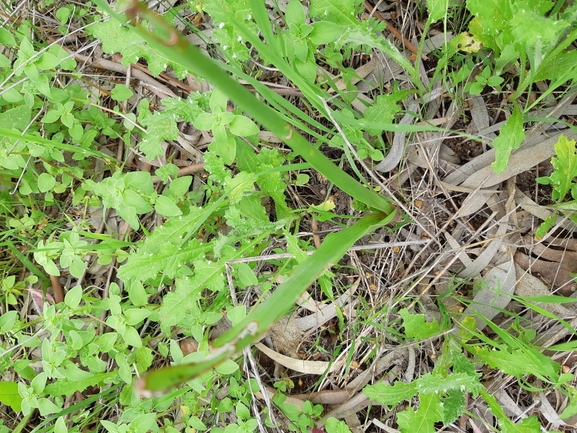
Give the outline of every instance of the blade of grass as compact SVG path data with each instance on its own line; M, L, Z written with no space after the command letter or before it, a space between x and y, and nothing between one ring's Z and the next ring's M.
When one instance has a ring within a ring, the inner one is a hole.
M255 342L264 334L275 321L288 313L299 297L330 265L337 262L357 240L391 221L395 214L386 215L379 213L374 213L363 217L346 229L339 232L328 235L316 252L307 258L294 272L290 277L273 291L268 298L249 313L246 318L214 342L216 350L201 362L163 368L146 374L140 379L139 384L141 391L159 391L182 383L204 373Z

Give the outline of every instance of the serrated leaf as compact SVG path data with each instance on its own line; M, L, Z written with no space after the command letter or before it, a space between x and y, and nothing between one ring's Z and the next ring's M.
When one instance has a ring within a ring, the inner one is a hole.
M397 114L401 109L397 102L405 99L408 95L409 91L398 91L390 94L380 95L376 98L373 104L366 109L363 115L364 119L370 122L393 123L395 114ZM382 133L382 129L367 128L367 132L372 135L375 136Z
M143 282L150 279L163 275L169 278L173 278L181 273L181 267L192 262L207 251L207 247L200 244L197 240L193 240L190 244L182 248L164 240L159 241L155 239L154 253L148 252L149 248L143 250L139 250L131 255L126 262L119 270L119 277L124 280L129 280L138 279Z
M406 337L421 340L431 337L440 333L441 331L439 324L435 321L431 322L426 322L423 314L410 314L407 309L401 309L400 314L403 319L403 323L405 328Z
M502 173L508 166L508 161L511 152L519 147L525 138L525 133L523 127L523 118L520 109L515 102L513 112L501 129L499 136L495 138L492 144L496 150L495 161L491 164L496 173Z
M503 348L499 350L492 350L480 347L474 349L473 353L483 362L492 367L497 368L504 373L517 377L529 374L534 374L540 376L548 376L555 375L555 368L558 372L558 364L551 359L537 353L533 353L533 356L525 351L518 349Z
M464 411L466 403L465 397L465 393L460 390L454 389L448 391L446 395L441 398L443 404L444 412L442 423L446 425L452 423L462 415Z
M451 390L456 389L462 392L470 392L476 396L482 387L482 386L477 375L472 376L462 373L453 373L446 376L427 374L416 380L417 386L417 392L425 394L443 394Z
M310 17L317 17L323 19L327 19L338 24L345 25L356 25L356 16L358 3L347 0L312 0L309 10Z
M163 155L164 151L161 145L162 141L167 140L175 140L178 136L177 119L174 114L161 112L157 112L152 115L145 118L140 122L147 128L147 132L140 143L139 147L145 155L147 159L152 160Z
M126 66L137 63L140 58L144 58L148 64L148 69L156 76L165 71L170 65L178 77L182 79L188 74L186 68L179 63L168 57L149 45L135 32L131 29L121 24L115 19L109 19L108 21L95 23L92 29L93 35L102 42L103 51L109 54L113 54L118 53L122 54L122 64Z
M417 394L417 384L414 382L411 383L397 382L393 385L391 385L380 382L373 385L368 385L363 389L363 393L372 400L377 402L385 406L390 406L394 407L404 400L409 400Z
M443 406L438 395L434 394L420 394L419 397L420 402L418 410L416 412L411 408L403 412L398 413L397 418L398 423L401 428L401 432L406 433L418 432L421 433L435 433L436 431L434 424L443 419Z
M159 312L159 321L161 325L161 330L166 333L170 334L170 328L174 326L183 325L190 326L201 313L197 304L199 297L200 290L189 284L182 284L177 282L176 289L164 296Z
M554 147L557 156L552 158L551 162L554 167L554 171L549 177L554 189L552 195L552 199L558 201L563 200L574 184L574 180L577 175L577 149L575 140L569 140L565 135L561 135Z

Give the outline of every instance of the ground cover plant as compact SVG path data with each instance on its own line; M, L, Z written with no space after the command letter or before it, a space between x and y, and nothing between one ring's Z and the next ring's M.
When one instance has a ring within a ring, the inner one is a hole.
M47 2L4 1L0 18L0 141L2 282L0 328L0 432L292 431L296 432L573 431L577 422L574 298L577 251L576 241L575 50L577 8L572 2L525 0L488 1L366 2L355 0L270 1L194 0L145 4L137 1Z

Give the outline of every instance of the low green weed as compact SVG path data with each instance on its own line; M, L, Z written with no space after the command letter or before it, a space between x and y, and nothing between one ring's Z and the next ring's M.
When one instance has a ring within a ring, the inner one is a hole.
M553 205L554 213L544 221L536 232L534 237L541 238L557 223L560 212L568 216L577 225L577 184L576 180L577 176L577 149L575 140L570 140L562 134L554 146L556 155L550 160L553 167L553 172L548 176L537 178L537 182L544 185L550 185L552 188L551 198L555 202ZM564 201L569 193L571 198L569 201Z
M33 432L128 431L182 431L247 432L274 425L270 408L252 405L259 385L239 368L238 354L292 308L300 294L317 280L325 297L334 299L331 266L336 265L354 242L391 222L397 211L356 168L356 156L376 162L387 153L382 131L436 131L430 126L394 124L403 100L413 93L426 93L416 67L385 39L375 34L384 28L376 19L357 20L363 2L314 0L306 10L299 1L291 0L273 24L263 1L190 1L188 7L211 15L219 60L206 59L163 18L136 2L120 2L115 12L100 0L98 13L89 3L83 7L63 6L56 10L58 31L65 36L74 22L81 22L109 55L120 53L125 67L144 59L150 72L156 75L170 68L179 79L191 73L216 85L210 92L192 92L186 99L163 98L163 110L154 109L146 98L139 99L125 84L109 83L102 94L77 72L77 62L57 43L45 44L30 36L39 32L28 19L0 31L0 43L9 48L10 57L0 54L0 166L3 230L0 244L10 252L10 266L2 267L0 334L0 371L13 379L0 382L0 402L23 416L14 431L22 431L36 413L41 416ZM367 386L366 395L388 407L419 399L419 408L400 412L398 423L404 431L451 422L464 412L466 392L485 398L499 418L499 409L484 391L473 363L462 352L463 347L491 366L491 356L462 337L460 346L449 337L434 371L408 384ZM351 108L356 89L350 82L340 91L334 77L317 75L319 63L335 68L346 81L355 76L346 59L357 50L381 50L404 68L413 87L376 97L374 105L359 113ZM304 169L315 171L353 198L357 212L353 215L334 215L328 200L307 210L320 221L330 220L347 228L330 235L310 257L311 244L293 235L306 210L292 209L286 199L292 173L300 185L308 181ZM111 141L131 152L157 163L165 154L164 142L177 139L181 120L214 137L203 156L207 176L194 191L192 176L178 177L178 167L169 159L154 171L132 171L106 149ZM560 85L574 78L556 72L552 58L570 59L570 55L549 46L560 39L560 24L542 47L543 58L537 66L537 53L517 53L520 60L505 61L512 50L498 41L482 42L499 54L497 64L486 63L467 91L480 94L486 85L498 89L507 67L526 60L538 70L521 84L551 73ZM286 402L285 388L271 399L286 417L291 431L306 432L323 422L327 432L347 432L349 427L335 419L322 420L322 406L306 402L300 412ZM293 105L253 77L249 59L277 69L303 92L303 106ZM276 238L284 238L294 260L272 262L285 281L276 287L276 275L261 275L255 262L239 263L239 259L260 256ZM396 337L416 342L446 332L445 323L425 322L424 317L402 310L399 314L404 331L394 330ZM98 232L89 219L95 208L101 210L103 228L112 209L127 223L127 233ZM50 278L69 278L64 301L56 305L39 292L50 285ZM352 177L318 150L324 144L341 150L358 177ZM232 303L229 284L239 291L257 287L260 291L252 309ZM114 265L118 279L90 286L93 265ZM292 149L290 153L260 141L258 134L264 127ZM35 300L35 316L20 316L16 310L28 289ZM225 316L234 327L215 341L209 341L210 328ZM429 27L446 13L447 1L429 1ZM550 362L541 374L561 389L565 379ZM515 140L526 109L516 108L508 127ZM198 345L198 351L185 355L178 342L192 338ZM52 205L68 215L56 222L46 211ZM560 20L571 21L570 8L553 11ZM257 97L228 75L243 79L257 90ZM514 354L543 360L524 346ZM153 214L160 223L152 232L145 222ZM513 343L503 335L498 351ZM83 400L70 405L73 394L82 393ZM139 389L151 398L139 398L133 390ZM229 282L226 275L227 266L235 269ZM17 280L15 270L30 275ZM484 37L472 28L476 42ZM482 6L470 1L471 11Z
M503 172L507 167L510 153L519 147L525 138L524 129L527 113L554 91L573 86L577 77L574 65L577 53L569 47L577 38L577 31L574 27L577 19L577 4L566 5L561 1L556 2L535 0L510 0L500 1L468 0L465 5L473 17L469 25L469 31L457 35L446 47L437 67L438 71L446 70L450 60L459 67L448 75L448 88L455 88L461 83L466 82L464 90L474 95L481 93L486 86L498 88L503 84L509 75L520 77L515 90L508 98L511 104L511 115L492 145L497 151L493 166L496 172ZM529 95L532 84L544 80L549 80L549 88L533 103ZM520 98L526 93L525 102Z

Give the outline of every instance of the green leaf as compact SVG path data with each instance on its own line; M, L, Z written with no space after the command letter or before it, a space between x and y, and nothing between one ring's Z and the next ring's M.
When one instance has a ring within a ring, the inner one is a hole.
M139 145L139 147L146 157L151 161L163 155L164 151L160 143L165 140L175 140L178 136L177 119L174 114L161 112L157 112L152 115L147 117L141 121L142 125L147 127L147 131Z
M517 103L514 103L513 112L505 124L504 124L498 137L494 139L493 146L496 150L495 162L492 165L496 173L502 173L508 166L508 162L510 154L512 151L518 148L525 138L525 133L523 127L523 116Z
M409 93L408 91L398 91L390 94L380 95L376 98L373 104L366 109L363 115L365 120L372 123L373 122L388 123L393 124L394 118L395 115L400 112L401 108L398 103L400 101L406 99ZM376 136L382 133L382 129L378 128L368 128L367 131L370 135Z
M420 340L428 338L438 334L442 331L437 321L430 322L426 322L423 314L410 314L406 308L399 311L402 318L405 329L406 336L416 340Z
M134 347L135 348L141 348L143 344L140 336L138 332L134 327L130 326L126 326L126 327L123 333L121 334L125 342L129 345Z
M446 376L443 376L435 374L427 374L416 380L417 389L420 394L443 394L453 389L462 391L465 390L476 396L482 387L481 383L479 381L479 375L472 376L464 373L453 373Z
M551 359L533 350L527 349L512 349L508 347L503 347L498 350L482 347L473 348L473 353L483 362L493 368L497 368L504 373L517 377L529 374L534 374L540 377L550 377L555 375L555 371L559 372L559 365Z
M141 322L148 317L151 313L149 310L140 308L129 308L124 311L124 315L126 319L126 322L128 325L135 326Z
M191 176L183 176L185 177L176 178L170 183L169 188L170 192L176 197L184 197L187 192L188 192L193 179Z
M217 154L222 158L225 164L229 165L233 163L235 159L236 155L236 141L234 136L226 136L222 139L216 139L210 144L209 148Z
M112 18L107 21L101 22L97 22L89 28L93 35L102 42L102 49L108 54L122 53L122 64L126 66L137 63L140 58L146 59L149 69L155 76L166 70L168 66L172 67L179 78L185 78L188 72L183 65L172 57L168 57L148 44L135 32L132 29L120 24L116 19Z
M525 417L520 424L514 424L505 413L501 404L496 399L496 398L484 390L482 390L481 394L483 398L488 404L491 411L497 418L500 426L503 433L541 433L541 424L536 416Z
M356 20L356 16L359 3L347 0L312 0L310 6L309 13L311 17L318 17L322 19L327 19L333 22L343 25L357 25Z
M16 45L16 42L14 37L12 33L7 28L1 27L0 28L0 44L8 46L12 46Z
M429 16L427 20L427 24L431 24L446 16L449 4L449 0L427 0L427 5L429 12Z
M5 334L11 331L15 325L18 314L16 311L11 310L3 313L0 317L0 333Z
M78 285L71 289L66 293L64 301L67 306L74 310L78 307L82 298L82 287Z
M334 41L340 37L345 31L347 27L328 21L318 21L311 24L313 29L309 35L309 37L312 43L318 46L319 45L328 44Z
M438 394L420 394L419 397L420 402L418 410L415 411L411 408L405 411L398 413L397 417L397 421L403 433L408 432L431 433L435 433L436 431L434 424L443 419L443 407Z
M417 393L417 385L415 382L407 383L397 381L394 385L391 385L380 382L373 385L368 385L363 389L363 393L372 400L377 402L382 405L395 407L401 402L413 398Z
M246 117L241 115L237 115L234 119L229 125L230 130L234 135L243 137L248 136L255 135L259 133L259 128L253 121Z
M222 363L217 366L216 367L216 371L220 374L224 375L228 375L233 373L237 371L239 367L237 363L229 359Z
M64 417L59 417L56 422L54 426L54 433L67 433L68 431ZM62 7L60 10L63 9Z
M549 176L554 189L552 195L552 199L558 201L563 200L574 184L575 177L577 177L577 149L575 140L569 140L565 135L561 135L554 146L557 157L550 159L554 169L553 173Z
M112 89L111 93L111 97L115 100L119 102L125 101L132 97L134 93L126 86L122 84L118 84Z
M23 131L29 126L31 119L31 109L24 105L19 105L17 107L3 111L0 115L0 124L7 125L19 131Z
M15 412L20 412L23 398L20 395L18 391L18 384L14 382L0 381L0 402L6 405L11 407Z
M142 306L147 304L148 300L148 295L143 285L140 281L136 280L132 280L126 288L129 295L129 299L134 306Z
M182 215L182 212L178 206L169 198L165 196L160 196L156 198L155 207L156 212L166 217L172 217Z
M351 433L351 431L345 422L337 419L333 417L329 417L325 422L325 426L327 433Z

